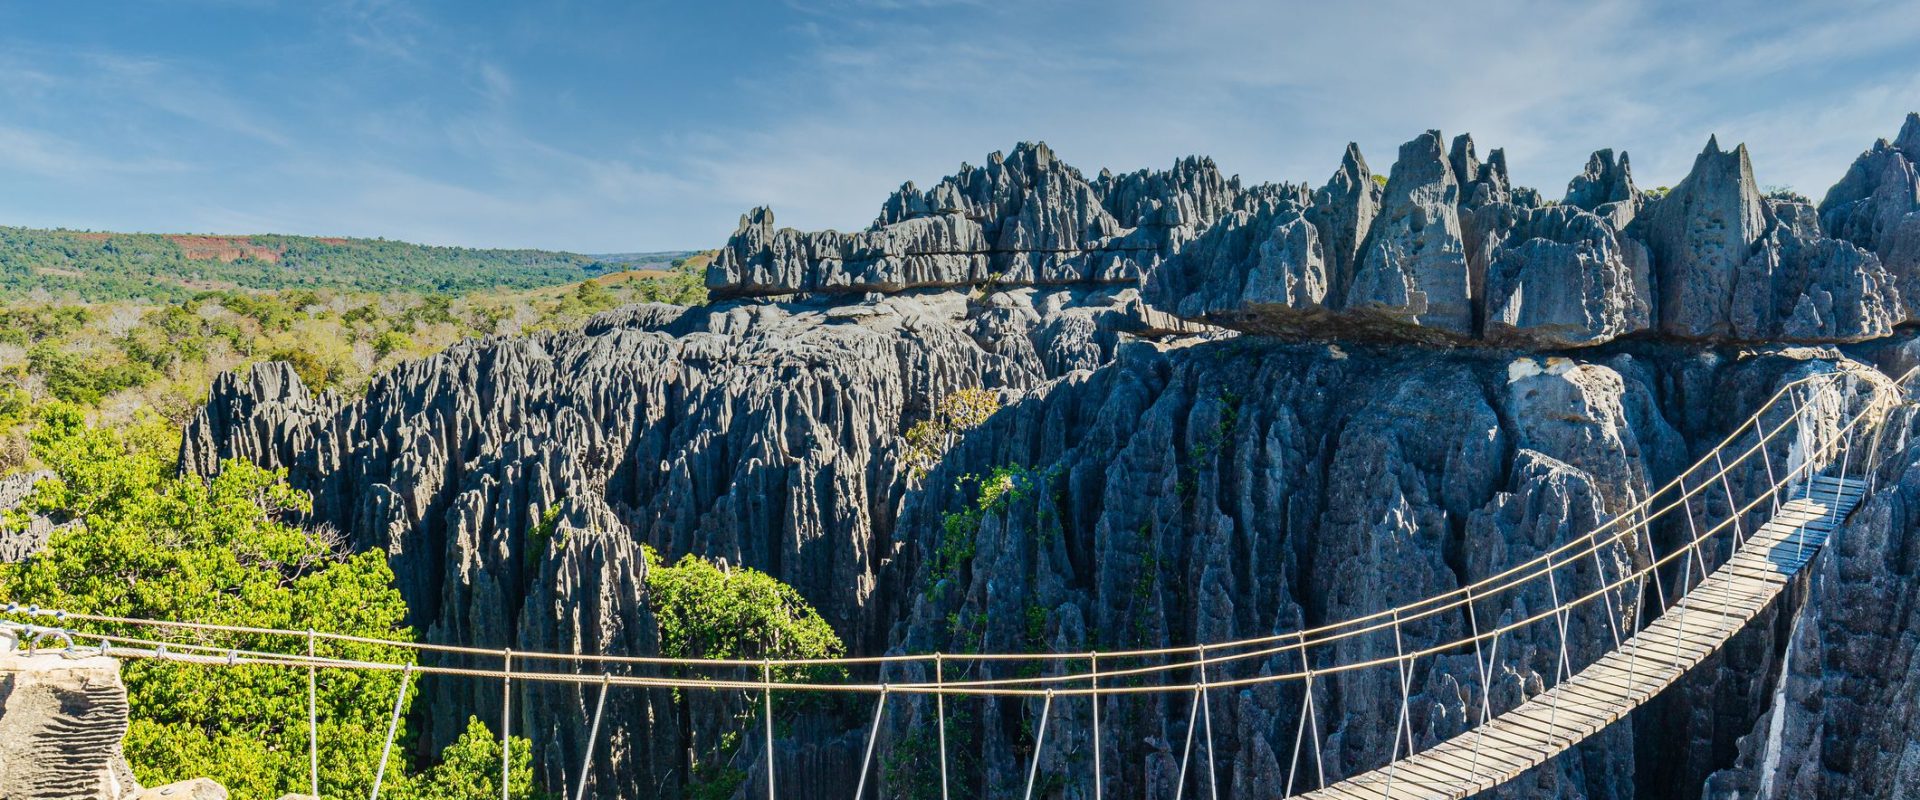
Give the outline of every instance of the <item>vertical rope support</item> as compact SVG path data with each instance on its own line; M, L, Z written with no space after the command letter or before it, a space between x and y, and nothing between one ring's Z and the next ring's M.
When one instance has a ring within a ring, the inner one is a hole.
M587 784L594 751L607 697L610 687L610 673L603 673L603 679L589 731L589 736L583 754L579 780L573 800L583 800Z
M1690 542L1690 560L1695 564L1695 568L1698 572L1698 582L1705 582L1708 578L1705 555L1701 550L1701 540L1695 517L1692 512L1692 499L1682 480L1680 501L1687 519Z
M1314 751L1317 781L1320 787L1325 787L1327 783L1324 766L1324 756L1318 734L1317 705L1313 691L1314 679L1314 672L1310 665L1304 632L1300 636L1300 652L1307 693L1307 717Z
M501 727L501 796L502 800L510 800L509 791L510 763L510 707L512 676L512 663L513 655L511 647L503 650L503 697Z
M1771 499L1772 516L1779 516L1780 503L1779 492L1772 489L1777 489L1776 479L1771 464L1769 449L1769 440L1771 436L1764 431L1764 425L1756 425L1756 434L1759 438L1758 444L1762 457L1769 488L1772 493Z
M1614 592L1609 586L1600 552L1603 546L1597 538L1598 530L1588 532L1588 537L1592 546L1589 550L1593 561L1596 574L1596 583L1599 588L1605 609L1607 621L1615 648L1619 647L1622 642L1614 602Z
M862 800L866 783L871 769L871 763L884 710L890 691L889 686L883 682L872 723L868 742L865 749L860 776L856 789L854 800Z
M1300 772L1300 749L1308 736L1308 712L1313 706L1313 671L1308 670L1300 698L1300 723L1294 726L1294 756L1286 761L1286 789L1280 794L1286 798L1294 795L1294 773ZM1304 633L1296 633L1296 638L1300 643L1300 664L1304 665L1308 660L1308 635Z
M1207 688L1207 647L1203 644L1198 648L1199 662L1199 688L1206 739L1208 776L1211 800L1218 800L1215 761L1215 748L1211 724L1210 697Z
M1100 713L1103 699L1099 691L1099 678L1098 655L1097 651L1089 654L1091 680L1092 722L1092 729L1094 800L1102 800L1102 751L1100 727Z
M412 675L413 664L407 663L403 668L394 706L372 789L371 800L378 800L384 774L397 733L397 729Z
M1563 607L1557 589L1556 566L1549 561L1547 572L1550 594L1550 599L1555 610L1554 614L1558 633L1558 653L1555 671L1554 695L1550 710L1548 735L1550 740L1557 735L1557 713L1563 692L1559 691L1571 671L1567 645L1567 620L1569 611Z
M1488 705L1487 698L1490 692L1484 661L1484 654L1480 639L1471 584L1467 589L1465 603L1468 614L1476 664L1476 672L1482 680L1482 712L1480 722L1476 727L1476 735L1471 757L1471 773L1477 776L1480 751L1484 736Z
M1716 449L1715 454L1716 465L1719 469L1723 490L1727 500L1729 513L1732 524L1732 532L1735 539L1736 548L1743 545L1746 538L1738 505L1731 490L1730 475L1723 464L1721 452Z
M1048 688L1044 699L1042 713L1037 730L1033 756L1028 779L1025 795L1026 800L1031 800L1042 755L1047 726L1054 697L1054 692L1053 688Z
M1639 646L1630 640L1622 649L1627 649L1629 666L1628 675L1628 688L1634 687L1637 676L1637 657ZM1644 624L1644 611L1645 607L1644 596L1644 579L1643 579L1640 597L1636 598L1634 618L1631 627L1632 631L1637 634Z
M1659 555L1651 533L1651 521L1643 523L1642 531L1650 563L1647 571L1651 578L1656 590L1656 598L1659 604L1658 609L1663 613L1667 606L1667 595L1664 589L1664 583L1659 573ZM1644 590L1647 580L1642 578L1641 594L1644 600Z
M1197 688L1193 700L1190 705L1190 713L1187 725L1179 776L1176 782L1176 789L1175 800L1181 800L1184 796L1184 786L1194 739L1194 735L1198 722L1198 715L1201 702L1201 695Z
M1403 658L1404 650L1399 617L1399 609L1395 607L1392 614L1392 621L1395 649L1395 663L1397 682L1402 693L1402 701L1396 726L1392 735L1393 743L1382 798L1390 798L1400 756L1400 748L1403 730L1408 734L1408 755L1411 756L1411 745L1409 715L1410 707L1410 690L1407 665Z
M949 800L949 786L946 721L945 710L945 691L938 691L936 695L939 761L942 800ZM944 688L943 654L935 652L936 687Z
M1858 426L1854 426L1849 429L1844 441L1844 450L1842 458L1841 468L1838 474L1838 482L1834 492L1834 498L1830 505L1831 512L1830 517L1832 527L1838 528L1838 516L1842 494L1846 490L1847 474L1850 465L1851 447Z
M307 654L309 661L308 690L309 765L310 793L316 799L320 797L318 774L317 739L317 667L314 662L316 655L314 631L310 627L307 631Z
M767 794L768 800L775 800L775 767L774 763L775 749L772 697L772 678L770 661L763 659L762 667L764 705L763 710L766 747L765 755L766 763Z

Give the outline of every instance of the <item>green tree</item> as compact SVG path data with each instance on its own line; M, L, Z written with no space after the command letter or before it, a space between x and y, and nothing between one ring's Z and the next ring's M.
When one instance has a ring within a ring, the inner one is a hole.
M177 474L178 432L151 417L118 429L91 427L76 406L53 402L41 408L30 436L35 456L54 473L4 524L21 525L27 512L76 523L55 534L43 550L21 565L0 565L0 600L114 617L329 632L392 640L409 640L402 603L382 552L341 553L326 539L288 523L286 513L309 510L309 498L285 484L284 474L232 460L212 479ZM123 667L133 719L125 741L128 760L142 783L153 784L204 776L223 783L235 798L273 798L307 789L307 676L304 670L267 666L226 667L132 658ZM393 672L321 669L316 684L322 792L329 797L365 795L370 788L400 678ZM99 624L90 633L178 642L223 650L300 651L306 637L191 631L162 633L129 624ZM321 641L315 647L321 656L400 663L412 655L396 646ZM473 743L427 773L431 781L452 782ZM411 745L403 740L388 773L395 785L406 785Z
M689 553L669 567L651 547L644 549L648 566L645 582L659 629L662 655L675 658L731 659L772 658L820 658L841 655L844 647L836 633L796 589L763 572L748 568L723 568Z
M761 571L745 568L725 568L690 554L667 566L656 551L649 547L643 549L647 565L645 584L659 631L662 655L678 658L731 659L776 658L826 658L841 655L845 648L834 630L794 588ZM737 736L723 736L717 741L697 743L689 737L689 699L683 694L677 694L677 711L681 718L682 750L693 754L692 773L686 789L695 800L723 800L732 796L747 776L731 761L739 745ZM774 670L779 680L822 679L830 667ZM745 725L758 713L759 706L737 697L735 720Z
M399 800L498 800L501 796L499 785L501 757L500 739L476 717L470 717L467 728L457 740L442 751L438 763L415 776L397 783L390 793L383 786L383 796ZM534 786L530 741L514 736L510 743L508 795L517 800L544 797Z
M959 440L965 432L982 424L1000 408L999 396L985 389L965 388L941 398L930 418L915 424L906 431L903 460L909 469L910 476L916 479L923 478Z

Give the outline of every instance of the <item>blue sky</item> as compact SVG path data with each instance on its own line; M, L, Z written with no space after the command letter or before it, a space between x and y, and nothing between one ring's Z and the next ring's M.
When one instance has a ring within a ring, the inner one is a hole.
M1283 2L864 0L492 3L391 0L159 0L125 3L0 0L0 224L120 230L380 236L439 244L542 247L590 252L704 248L721 244L748 206L771 204L783 225L851 229L868 225L886 194L907 178L925 184L1024 139L1043 139L1082 170L1166 167L1183 154L1204 153L1250 180L1324 181L1350 139L1382 170L1399 143L1428 128L1472 132L1482 150L1505 145L1516 179L1557 196L1595 147L1627 148L1643 186L1677 182L1710 133L1751 145L1761 183L1792 186L1817 198L1874 139L1893 136L1906 112L1920 108L1920 14L1911 1L1806 3L1524 2Z

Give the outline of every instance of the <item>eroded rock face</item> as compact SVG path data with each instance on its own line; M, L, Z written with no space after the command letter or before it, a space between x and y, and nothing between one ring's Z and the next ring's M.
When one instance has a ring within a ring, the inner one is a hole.
M1888 336L1899 319L1901 305L1893 280L1873 254L1849 242L1823 236L1812 208L1799 202L1767 200L1768 226L1759 248L1737 276L1729 322L1735 338L1756 341L1858 341Z
M1543 344L1561 347L1576 347L1603 343L1648 328L1651 318L1650 258L1643 244L1620 233L1602 217L1576 207L1529 208L1497 202L1478 209L1466 224L1469 258L1475 272L1484 275L1484 303L1483 340L1500 344Z
M1819 205L1819 222L1829 234L1877 255L1891 274L1907 308L1900 321L1920 320L1920 267L1920 165L1920 113L1909 114L1899 135L1891 143L1882 139L1860 156Z
M1651 208L1647 236L1658 267L1660 330L1671 335L1695 338L1732 337L1731 302L1737 269L1748 261L1765 229L1764 208L1745 145L1724 152L1714 138L1696 159L1692 172Z
M1003 413L973 435L906 502L898 529L907 546L895 570L906 615L893 637L895 651L1105 651L1257 637L1358 616L1459 587L1583 534L1675 474L1720 422L1740 419L1783 382L1828 367L1815 352L1727 361L1670 350L1602 362L1454 355L1387 349L1348 353L1336 347L1236 340L1170 351L1128 350L1107 370L1054 385ZM1682 704L1700 718L1616 727L1497 795L1504 797L1666 797L1635 786L1645 773L1697 784L1713 766L1686 760L1744 732L1765 704L1760 696L1714 693L1721 679L1710 672L1687 680L1700 689ZM1314 785L1313 742L1294 747L1304 699L1298 682L1218 693L1211 709L1221 796L1265 796L1291 772L1302 786ZM1326 678L1315 700L1329 781L1385 763L1400 708L1395 673L1385 669ZM1102 711L1109 793L1172 786L1178 773L1190 695L1108 698ZM1019 791L1030 763L1023 759L1040 703L1007 701L970 705L969 792ZM1413 679L1412 730L1420 747L1462 731L1480 717L1481 685L1471 653L1424 662ZM1552 683L1559 637L1544 628L1503 638L1492 669L1494 714ZM971 561L952 565L929 555L973 495L963 477L1013 467L1018 498L978 522ZM1085 704L1055 704L1042 774L1083 777L1092 770ZM1574 670L1611 647L1609 632L1637 613L1638 595L1622 591L1570 621ZM1646 552L1624 544L1560 577L1566 593L1644 562ZM1396 643L1383 634L1311 656L1318 665L1391 657ZM1460 614L1409 627L1408 649L1465 635L1470 621ZM1477 606L1481 625L1552 604L1545 585L1520 598ZM931 702L905 700L890 742L908 742L932 720ZM1300 668L1277 657L1222 665L1208 677L1224 681ZM1018 676L1025 664L981 664L966 673L977 678ZM1068 780L1064 797L1091 797L1085 781ZM1750 645L1764 650L1775 641L1762 629Z
M36 514L28 517L25 526L17 528L9 526L0 529L0 564L21 562L40 549L57 527L51 520ZM26 472L0 477L0 514L5 514L19 508L31 494L36 483L52 474L45 472Z
M1325 188L1243 187L1203 160L1089 181L1036 145L891 200L868 232L801 235L752 214L710 274L719 295L794 294L783 302L739 298L696 309L643 305L599 316L580 332L470 342L385 375L360 399L308 393L288 368L268 366L222 379L182 449L185 468L206 473L231 456L289 468L294 484L316 492L315 519L345 529L357 547L384 549L429 640L491 647L639 655L657 650L638 544L761 568L801 590L859 653L1043 649L1061 652L1225 640L1285 632L1442 592L1581 534L1657 486L1787 380L1840 362L1832 347L1761 354L1716 343L1771 339L1835 342L1886 336L1904 312L1878 252L1828 233L1806 205L1758 197L1744 150L1708 149L1683 187L1660 201L1634 191L1625 160L1598 155L1558 207L1509 182L1498 150L1481 163L1465 137L1445 153L1435 132L1406 147L1383 189L1353 147ZM1665 800L1726 765L1764 707L1792 608L1756 627L1648 711L1501 791L1499 796ZM1266 686L1211 697L1223 795L1252 798L1325 767L1329 780L1376 766L1392 751L1398 677L1388 671L1332 677L1315 688L1318 760L1294 759L1301 688ZM1433 743L1549 684L1558 641L1527 633L1504 641L1486 693L1470 653L1424 663L1415 680L1415 743ZM621 692L608 709L622 754L596 763L591 786L677 793L685 760L675 742L718 735L736 707L727 700L679 717L665 695ZM1111 697L1102 707L1110 792L1172 794L1190 696ZM969 794L1020 791L1040 702L971 701L961 751ZM843 794L860 762L864 715L794 718L775 758L785 791ZM945 393L978 385L1012 402L918 484L900 469L901 433ZM592 690L517 686L515 730L535 732L547 786L573 786ZM1025 484L1008 505L981 516L965 566L934 561L949 515L974 499L963 478L1006 467ZM1041 769L1048 775L1090 775L1089 707L1057 703ZM452 738L466 714L499 715L497 688L429 681L428 738ZM933 715L931 701L894 698L879 761L908 764ZM1573 620L1581 662L1642 602L1625 593ZM1646 553L1624 544L1564 576L1572 587L1641 563ZM1618 342L1587 359L1414 346L1406 342L1560 349ZM1392 654L1392 641L1364 639L1309 657L1326 663ZM921 257L911 243L923 236L994 251ZM1407 646L1457 637L1468 619L1436 618ZM1271 658L1223 667L1220 680L1297 668ZM1196 331L1199 322L1266 336L1157 338ZM886 769L888 793L915 794L916 772ZM527 535L552 508L560 533L540 541ZM1875 350L1892 362L1920 352L1884 339ZM1488 602L1474 615L1496 621L1520 612ZM888 680L929 678L909 666ZM1018 674L1001 664L972 677ZM1061 797L1091 796L1069 781Z
M12 800L122 800L140 791L122 755L121 743L128 726L127 695L116 660L100 657L75 660L56 654L32 656L12 650L13 639L0 637L0 796Z
M1317 192L1286 184L1243 185L1206 159L1185 158L1171 169L1085 178L1042 144L1023 144L979 168L968 166L925 193L909 183L887 201L872 228L849 234L776 229L768 209L751 211L708 273L709 288L717 297L894 291L917 287L1097 285L1140 286L1152 306L1188 320L1262 335L1556 349L1597 345L1635 334L1730 342L1852 342L1883 335L1910 317L1901 293L1920 297L1920 184L1914 176L1920 117L1913 117L1895 143L1880 142L1860 159L1815 212L1803 204L1761 197L1744 144L1727 151L1711 139L1685 180L1663 198L1636 189L1627 154L1596 150L1557 208L1531 189L1512 185L1502 149L1481 160L1471 137L1429 131L1404 145L1385 185L1376 183L1357 147L1350 145L1333 177Z
M1224 178L1210 159L1187 158L1168 171L1103 174L1093 181L1057 159L1044 143L1022 143L1006 156L994 152L984 167L966 166L925 193L909 182L887 200L875 224L866 231L805 233L774 227L772 211L761 207L742 217L739 228L709 268L706 283L715 297L824 293L840 294L991 283L1002 286L1081 284L1137 285L1144 272L1224 214L1253 208L1261 198L1299 192L1289 187L1242 187L1237 179Z
M1607 219L1616 229L1623 229L1629 224L1642 201L1642 195L1636 188L1632 179L1629 155L1623 151L1616 158L1612 149L1602 149L1593 153L1581 174L1570 181L1563 203L1595 213Z
M1911 409L1903 409L1891 432L1897 445L1883 477L1886 483L1829 542L1828 551L1815 564L1803 611L1793 620L1781 676L1763 685L1770 706L1766 714L1739 743L1738 765L1713 775L1703 795L1712 800L1777 800L1781 798L1905 798L1920 792L1920 730L1913 725L1913 699L1920 694L1920 659L1914 632L1920 629L1920 540L1920 449L1911 444L1917 425Z
M904 488L900 436L940 398L960 388L982 386L1016 395L1057 376L1106 364L1123 339L1153 324L1131 289L1040 289L1028 287L981 297L942 291L848 303L736 303L700 308L637 306L593 318L584 331L468 342L380 377L361 399L311 394L283 364L223 376L184 439L183 467L206 474L230 456L288 468L292 482L316 496L312 521L345 530L354 546L386 551L417 628L433 642L609 654L650 654L655 648L637 545L648 543L671 559L690 552L768 571L803 591L854 647L878 647L862 619L891 545L892 524ZM621 759L596 759L599 786L654 786L673 779L671 744L680 724L659 712L657 697L624 692L607 725L638 748ZM514 729L545 731L542 770L553 777L577 772L590 690L527 688ZM498 689L462 681L427 681L430 738L440 747L462 730L467 715L499 716ZM563 528L544 540L530 536L551 510Z
M1350 310L1461 337L1472 336L1473 312L1469 302L1473 292L1462 243L1458 212L1460 186L1443 151L1439 131L1430 131L1403 146L1384 190L1381 212L1370 227L1344 305Z

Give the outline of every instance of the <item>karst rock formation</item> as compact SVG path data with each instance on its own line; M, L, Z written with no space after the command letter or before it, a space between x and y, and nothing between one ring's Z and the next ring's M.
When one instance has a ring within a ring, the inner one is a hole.
M1041 144L1023 144L924 189L903 185L864 231L806 233L776 226L769 208L750 211L708 269L709 306L634 306L597 316L583 330L471 341L389 372L356 397L310 392L287 366L270 364L222 377L183 443L184 469L208 474L232 456L283 468L315 498L311 521L343 530L353 547L385 551L425 639L480 647L632 655L657 653L640 545L762 569L799 589L858 654L1028 650L1072 652L1232 640L1310 627L1453 589L1579 536L1668 480L1786 382L1819 372L1902 371L1919 359L1920 215L1920 115L1909 115L1897 138L1873 144L1819 203L1758 189L1748 149L1710 140L1670 192L1639 187L1626 152L1597 150L1558 200L1510 181L1504 152L1430 130L1402 146L1382 179L1352 146L1324 185L1249 184L1196 157L1164 170L1084 175ZM1920 469L1906 413L1891 432L1886 484L1786 599L1653 705L1490 797L1587 799L1909 797L1920 791ZM687 794L684 746L725 731L745 696L698 699L678 713L669 692L616 692L587 787L598 798ZM1211 708L1221 797L1272 797L1293 765L1298 685L1220 692ZM1185 696L1109 697L1102 713L1106 797L1172 796L1187 711ZM783 797L843 797L855 783L869 708L826 704L786 716L774 760ZM1380 765L1390 751L1398 691L1388 675L1322 682L1315 699L1329 780ZM1019 796L1039 702L974 700L952 748L964 796ZM513 731L532 737L542 781L555 788L577 785L592 688L515 683ZM904 467L904 432L957 389L994 390L1005 406L920 478ZM876 756L881 797L928 797L931 700L902 699L889 713ZM1479 701L1472 654L1422 663L1413 679L1415 732L1430 743L1464 729ZM1041 763L1047 797L1092 798L1087 703L1061 703ZM498 684L426 680L421 730L436 747L454 738L468 715L499 716ZM994 470L1012 470L1023 490L981 516L964 569L936 563L945 521ZM1519 638L1498 652L1493 699L1509 705L1551 679L1552 642ZM764 747L751 735L738 746L744 796L762 796ZM1630 621L1633 599L1573 621L1598 656L1598 630ZM1451 618L1416 635L1439 642L1462 634ZM1617 568L1649 557L1625 544L1606 554ZM1221 679L1289 668L1236 662ZM552 513L556 533L531 534Z

